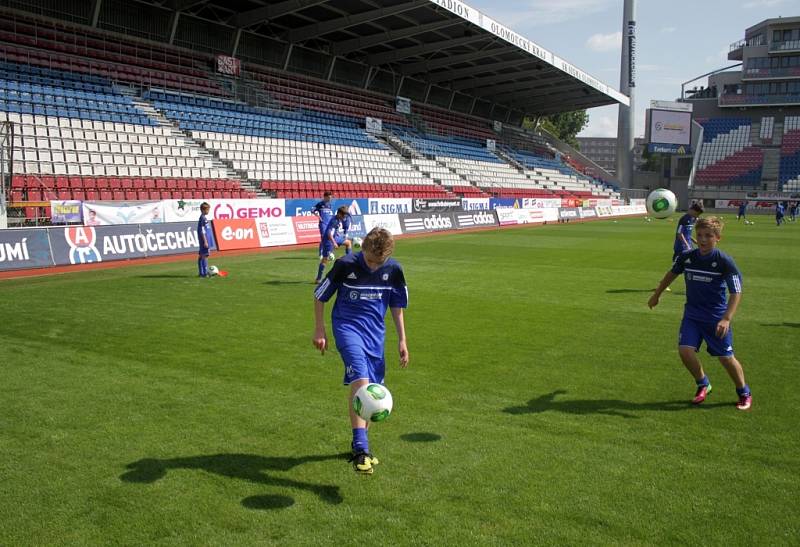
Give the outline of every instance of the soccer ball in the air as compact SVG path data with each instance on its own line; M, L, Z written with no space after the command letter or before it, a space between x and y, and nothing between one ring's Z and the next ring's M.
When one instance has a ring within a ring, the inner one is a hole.
M216 266L212 265L208 267L208 271L209 275L214 276L218 275L219 273L219 268Z
M388 418L392 410L393 402L392 396L388 389L382 385L374 383L370 383L357 390L352 402L354 411L362 418L367 421L378 422L383 421Z
M331 251L328 256L328 260L333 261L336 259L335 253L332 251Z
M352 241L354 248L358 248L357 249L361 247L363 242L362 238L358 237L354 237Z
M648 213L656 218L663 219L672 215L676 209L677 203L676 197L674 193L666 189L660 188L651 192L646 199L646 206Z

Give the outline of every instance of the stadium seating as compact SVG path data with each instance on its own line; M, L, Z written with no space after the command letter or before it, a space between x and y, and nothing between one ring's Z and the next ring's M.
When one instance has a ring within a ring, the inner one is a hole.
M764 154L762 149L754 146L750 143L751 120L747 118L727 118L717 119L698 120L704 127L702 146L694 180L696 185L739 186L757 186L761 181Z
M77 74L105 77L121 82L175 89L212 95L227 95L226 91L216 82L207 77L214 57L209 55L122 37L117 35L113 36L96 29L79 28L19 14L6 14L0 21L0 57L7 61L71 71Z
M787 116L784 121L784 130L781 148L779 180L782 191L795 192L800 190L800 116Z
M399 197L484 197L492 195L579 197L613 197L613 190L551 154L544 144L515 135L522 156L489 152L486 139L503 140L490 129L490 121L436 107L414 103L412 116L396 112L394 97L248 64L240 82L259 89L259 107L236 101L210 73L213 56L66 24L57 24L31 16L15 15L0 23L0 120L15 123L13 202L38 202L53 199L149 200L182 197L254 197L235 180L225 180L232 170L251 186L280 197L310 197L327 188L341 195ZM365 117L379 118L389 133L397 135L415 154L398 153L383 138L366 133Z

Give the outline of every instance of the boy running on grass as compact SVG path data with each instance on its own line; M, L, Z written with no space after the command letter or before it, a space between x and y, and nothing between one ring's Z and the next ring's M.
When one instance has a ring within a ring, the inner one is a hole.
M742 366L734 355L731 322L741 299L741 275L733 259L716 248L721 238L722 224L716 217L699 219L696 224L696 237L698 248L681 254L676 259L671 270L667 272L647 304L651 309L658 305L660 296L680 274L684 274L687 298L679 334L679 354L684 365L696 380L697 390L692 404L701 404L711 392L712 387L697 356L701 345L705 341L708 353L718 358L735 384L738 400L736 407L740 410L750 410L752 403L750 388L746 383ZM729 294L726 302L726 288Z
M394 239L387 229L375 227L365 238L362 244L362 252L350 254L336 261L324 281L315 289L315 329L312 340L314 346L324 354L328 346L324 317L324 304L337 292L337 297L332 311L331 322L337 348L345 365L344 384L350 386L348 404L352 435L352 461L355 472L370 475L378 461L370 451L368 436L368 423L354 412L351 402L356 390L369 383L383 384L385 371L384 351L386 310L390 309L399 340L398 347L401 368L407 367L409 359L405 333L403 310L408 304L408 294L402 267L390 257L394 249Z

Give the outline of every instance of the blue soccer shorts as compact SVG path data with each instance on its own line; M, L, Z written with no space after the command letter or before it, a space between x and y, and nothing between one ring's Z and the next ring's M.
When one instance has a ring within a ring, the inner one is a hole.
M343 384L348 385L360 379L367 379L371 383L375 383L382 384L385 376L385 360L383 356L378 357L367 354L363 347L356 345L349 345L351 346L339 347L338 350L344 363L345 370L344 375Z
M335 250L332 242L327 237L321 241L320 246L320 257L326 257ZM343 235L338 234L334 236L337 245L341 245L344 244L345 238Z
M716 335L717 322L702 322L684 317L680 327L678 345L694 348L696 352L699 352L702 342L705 341L709 355L717 357L729 357L734 355L733 345L732 347L733 337L732 327L728 329L727 333L721 338Z

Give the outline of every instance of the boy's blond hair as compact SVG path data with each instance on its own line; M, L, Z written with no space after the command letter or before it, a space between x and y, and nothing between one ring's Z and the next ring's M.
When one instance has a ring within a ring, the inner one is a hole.
M362 249L371 254L384 260L392 254L394 249L394 242L393 235L387 229L380 227L375 227L367 234L362 243Z
M711 230L717 237L721 237L721 235L724 225L720 219L716 217L706 217L698 220L695 224L695 231L699 231L700 229L704 229Z

